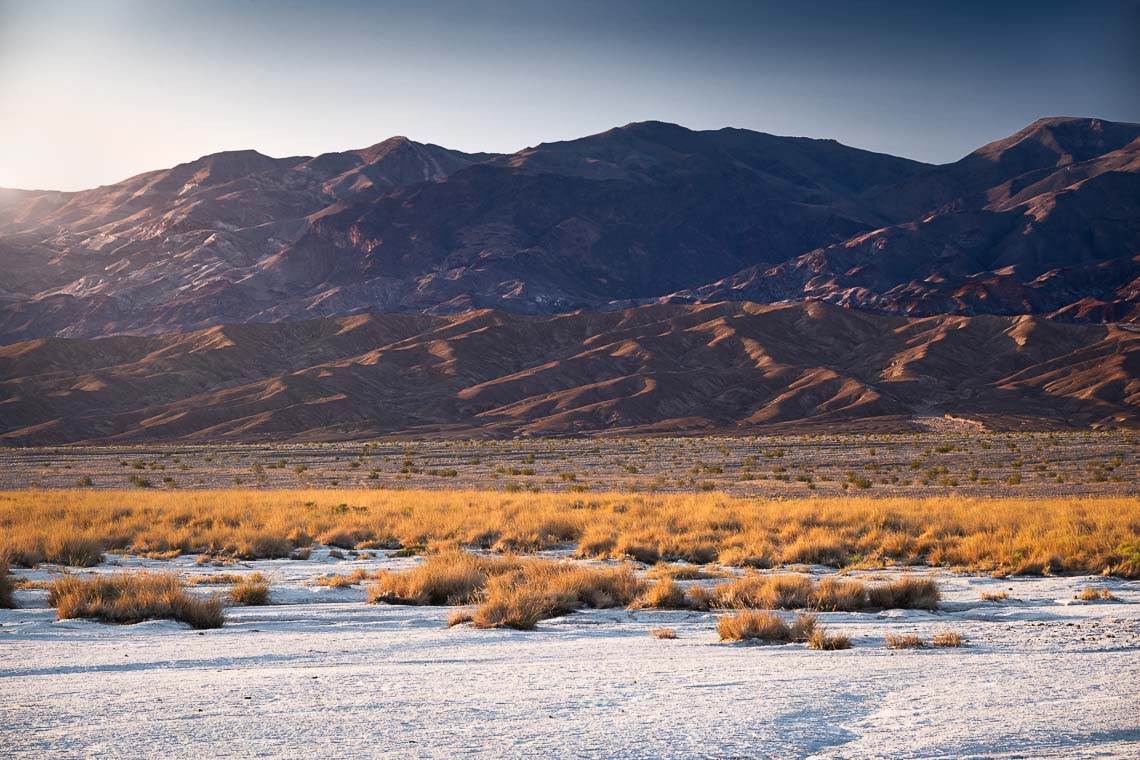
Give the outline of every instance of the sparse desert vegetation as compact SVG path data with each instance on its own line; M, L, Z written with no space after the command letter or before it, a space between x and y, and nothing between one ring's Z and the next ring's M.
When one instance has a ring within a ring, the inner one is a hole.
M1111 592L1108 588L1094 588L1090 587L1084 589L1075 596L1076 599L1083 601L1116 601L1116 597Z
M761 567L800 563L861 567L908 564L1015 573L1109 573L1128 578L1140 577L1140 503L1130 497L1043 500L937 498L924 500L851 497L778 501L727 497L719 494L512 494L465 491L252 491L108 492L83 490L0 493L0 551L11 563L26 566L44 562L80 566L96 565L104 552L155 553L202 553L241 559L285 557L314 544L321 535L351 536L358 546L401 546L412 553L462 547L521 553L576 545L580 556L648 561L668 560ZM870 602L881 607L899 603L878 597ZM920 586L890 591L922 595Z
M948 630L938 632L932 639L931 642L933 646L945 648L956 648L962 646L965 641L961 634L955 631Z
M664 640L670 640L678 638L675 629L665 627L653 628L649 631L652 638Z
M817 630L818 618L810 613L800 613L789 623L780 614L773 612L760 612L752 610L743 610L738 612L724 615L719 618L717 624L717 631L722 641L758 641L766 643L799 642L809 642Z
M86 618L108 623L133 624L148 620L169 619L185 623L196 629L220 628L225 620L220 601L216 598L201 598L190 595L174 574L137 572L102 576L82 577L64 574L49 587L48 604L56 608L59 619Z
M268 579L261 573L253 573L244 576L229 589L228 596L229 601L235 604L250 606L257 606L270 604L270 587Z
M917 635L913 634L887 634L885 638L887 647L891 649L919 649L928 646L926 641Z
M1053 498L1133 493L1140 474L1136 434L1126 431L1024 433L973 431L920 433L659 438L378 441L350 443L288 443L253 445L0 449L0 489L55 488L174 490L240 487L260 490L341 488L346 489L497 490L510 493L561 492L721 493L734 496L770 498L832 497L844 494L927 498L936 496Z

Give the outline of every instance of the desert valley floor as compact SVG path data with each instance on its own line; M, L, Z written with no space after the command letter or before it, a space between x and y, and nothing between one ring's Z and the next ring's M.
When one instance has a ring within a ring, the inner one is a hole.
M1127 431L991 433L936 419L937 431L891 435L463 441L378 441L374 443L0 449L0 553L8 559L12 609L0 609L0 736L6 757L300 757L342 753L370 757L1135 757L1140 749L1140 507L1136 434ZM583 592L570 608L503 626L479 623L495 582L491 569L467 598L403 600L375 593L378 586L446 563L448 557L516 567L545 562L548 572L623 573L640 595L619 599ZM193 601L223 600L224 626L199 630L168 618L121 625L64 615L55 588L142 573L170 579ZM723 622L758 610L793 628L806 613L825 634L849 639L849 648L830 650L803 638L724 640ZM857 604L732 596L736 588L801 583L814 590L863 587ZM874 603L873 589L931 580L942 597L933 606L910 600ZM231 596L246 583L263 583L268 597L250 602ZM642 601L668 586L677 598Z
M1140 582L1084 577L999 579L934 572L945 593L939 612L822 613L829 628L852 636L851 650L819 653L801 644L766 646L718 642L715 612L591 610L544 622L534 631L447 628L447 608L366 605L362 589L309 585L314 576L412 564L416 558L335 560L323 549L306 561L247 562L224 572L265 572L273 578L273 606L235 608L223 629L195 632L169 620L123 627L78 620L57 621L38 590L17 591L21 609L0 612L0 680L4 693L4 731L7 757L111 757L144 754L165 757L329 756L506 757L1134 757L1140 738ZM947 628L963 634L963 647L891 651L884 644L886 634L931 636ZM1077 602L1073 594L1086 587L1109 588L1114 602ZM122 558L120 567L99 567L96 573L165 563ZM652 627L673 627L675 640L651 639ZM190 557L174 563L184 573L203 573ZM982 601L985 592L1009 594L1000 601ZM50 572L39 569L22 577L45 580Z

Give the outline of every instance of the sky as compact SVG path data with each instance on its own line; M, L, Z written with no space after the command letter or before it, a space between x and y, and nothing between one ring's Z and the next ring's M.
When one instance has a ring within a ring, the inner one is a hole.
M96 186L224 150L253 148L273 156L306 155L363 147L397 134L466 151L511 152L543 142L580 137L634 121L656 119L703 130L731 126L779 134L831 138L853 146L937 163L950 162L1043 116L1068 115L1140 122L1140 0L1061 2L762 2L643 0L372 2L236 0L89 0L0 0L0 187L73 190Z

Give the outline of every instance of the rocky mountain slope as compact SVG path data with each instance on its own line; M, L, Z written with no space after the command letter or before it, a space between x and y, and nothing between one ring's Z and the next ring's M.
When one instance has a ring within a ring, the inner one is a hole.
M739 302L704 305L650 305L626 310L546 316L482 310L447 316L391 313L268 324L231 325L172 335L124 336L90 340L46 338L0 347L0 440L3 444L361 438L387 434L478 436L805 430L898 430L913 427L915 417L953 415L996 429L1140 425L1140 333L1123 326L1063 323L1033 316L941 316L910 318L870 314L818 302L766 306Z
M368 149L278 160L250 151L223 153L80 193L0 191L0 343L36 337L169 333L224 323L261 322L391 311L449 314L484 308L536 314L619 308L649 302L781 301L811 298L893 314L1040 314L1071 321L1133 321L1140 312L1140 126L1089 119L1043 119L950 165L933 166L847 147L833 141L782 137L735 129L698 132L659 122L637 123L576 140L544 144L509 155L465 154L394 137Z

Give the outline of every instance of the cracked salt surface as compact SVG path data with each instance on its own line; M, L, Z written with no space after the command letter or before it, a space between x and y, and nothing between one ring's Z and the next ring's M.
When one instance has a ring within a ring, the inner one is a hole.
M1138 757L1140 744L1140 582L1086 577L997 579L936 572L945 594L943 610L821 614L830 631L852 635L853 650L817 653L800 644L768 646L717 643L715 612L591 610L542 623L535 632L445 628L450 609L363 604L364 588L333 589L306 584L318 575L410 565L419 560L380 557L338 562L321 548L307 561L262 561L221 568L197 567L189 557L167 562L125 558L94 571L169 567L188 574L262 572L271 575L274 606L230 609L224 629L198 632L168 621L118 627L83 621L56 621L40 589L18 590L19 610L0 610L0 741L6 757L77 756L136 757L294 757L349 752L357 756L482 757ZM883 643L886 633L932 636L943 628L958 631L969 641L963 649L888 650ZM1083 603L1072 596L1088 586L1109 587L1119 602ZM674 627L677 640L652 640L651 627ZM1002 591L1012 598L999 602L980 601L980 593ZM43 581L48 569L14 573ZM894 576L894 570L862 575Z

